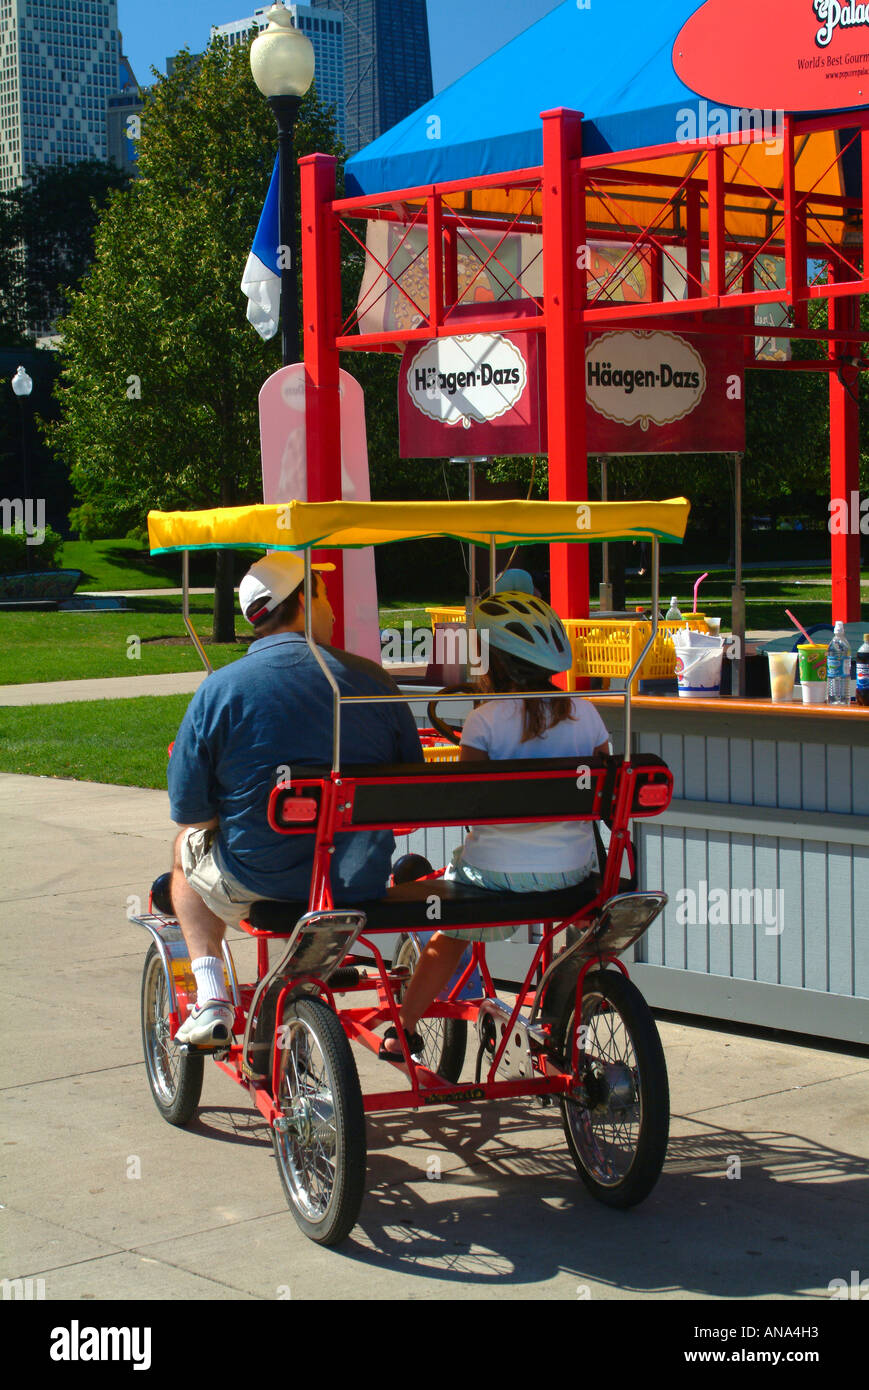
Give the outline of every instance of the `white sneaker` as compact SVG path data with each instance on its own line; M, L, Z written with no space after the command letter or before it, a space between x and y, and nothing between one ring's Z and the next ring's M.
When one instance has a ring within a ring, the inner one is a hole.
M210 1000L203 1007L195 1005L186 1020L176 1033L174 1041L207 1047L211 1046L216 1047L227 1045L232 1041L232 1030L235 1014L234 1006L228 1001Z

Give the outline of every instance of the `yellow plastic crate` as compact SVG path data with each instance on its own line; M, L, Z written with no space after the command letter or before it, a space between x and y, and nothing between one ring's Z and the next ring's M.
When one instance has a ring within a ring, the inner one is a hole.
M593 677L605 680L607 689L611 679L624 679L629 673L651 634L651 621L589 618L578 620L566 620L564 625L573 648L574 664L567 676L567 689L575 690L577 677ZM697 631L708 632L708 627L703 614L692 614L681 622L661 622L653 645L632 685L632 693L637 694L640 679L664 679L675 676L675 650L672 633L687 626Z
M429 615L433 631L436 624L464 622L466 615L464 607L454 606L450 607L426 607L425 612Z
M458 761L460 753L460 746L449 743L439 745L429 745L423 747L424 758L427 763L437 763Z

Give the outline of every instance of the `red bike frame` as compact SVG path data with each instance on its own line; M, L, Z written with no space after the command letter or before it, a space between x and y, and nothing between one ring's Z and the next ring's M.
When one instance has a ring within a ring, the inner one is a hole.
M386 964L373 936L403 930L395 925L366 928L356 942L372 956L377 972L333 991L327 981L303 977L306 986L314 985L339 1018L347 1036L377 1053L382 1038L373 1030L387 1019L395 1025L402 1048L409 1087L379 1091L364 1097L365 1113L532 1095L560 1095L575 1089L579 1062L578 1034L573 1035L569 1071L561 1071L543 1051L535 1057L539 1074L532 1080L494 1079L522 1008L536 992L535 981L554 963L556 938L570 927L591 929L606 903L618 893L621 865L626 855L632 877L636 868L629 820L660 814L672 799L673 774L656 758L651 767L613 760L608 767L594 769L591 810L572 817L582 822L604 818L611 806L611 842L598 893L569 916L542 918L544 930L486 1075L480 1082L453 1084L412 1059L400 1024L395 990L405 979ZM378 776L320 775L275 787L269 803L269 824L283 834L315 833L314 864L308 910L326 910L333 906L329 878L330 853L336 833L381 828L383 821L353 821L354 806L359 788L405 787L426 782L426 769L404 769ZM234 1043L216 1065L247 1089L270 1126L282 1112L279 1105L281 1052L276 1043L272 1058L270 1085L245 1075L242 1045ZM479 1003L459 998L474 969L479 968L487 998L497 993L487 965L483 942L473 944L469 963L444 1000L432 1005L425 1016L477 1021ZM575 1018L581 1018L584 981L589 969L607 964L629 973L604 941L581 962L575 989ZM269 970L268 942L290 934L259 930L246 921L241 928L257 940L257 983ZM561 781L576 774L562 770L550 774L520 771L500 774L506 781ZM550 815L472 817L473 823L540 823L555 818ZM240 986L237 1031L242 1032L256 984ZM450 779L454 784L486 782L488 773L469 768L457 770ZM277 1021L300 980L287 982L279 994L275 1015ZM377 1001L357 1005L337 1002L336 994L353 996L376 991ZM497 923L488 920L483 926L522 924L509 916L509 895L500 901L506 910ZM360 957L351 952L342 965L360 965ZM614 766L611 799L603 793ZM447 818L443 824L468 823Z

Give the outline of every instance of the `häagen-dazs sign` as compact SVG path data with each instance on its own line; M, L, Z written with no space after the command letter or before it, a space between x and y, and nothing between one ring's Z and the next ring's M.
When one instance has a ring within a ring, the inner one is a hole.
M651 424L659 426L672 424L690 414L700 403L706 390L707 374L703 359L693 345L675 334L656 332L612 332L595 339L586 350L587 401L592 408L607 419L628 426L638 424L645 432Z
M431 419L447 425L460 425L467 429L473 424L495 420L513 410L525 390L528 378L526 362L518 346L500 335L472 335L443 339L428 343L418 351L404 368L406 389L415 408Z
M744 358L742 338L733 333L693 334L649 327L642 331L608 331L590 334L584 360L586 396L586 446L589 454L610 455L743 452L745 444ZM716 321L729 330L741 326L741 311L721 311Z

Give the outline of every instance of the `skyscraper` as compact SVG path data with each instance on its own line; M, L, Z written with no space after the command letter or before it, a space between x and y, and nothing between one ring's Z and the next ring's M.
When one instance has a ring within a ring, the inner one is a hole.
M344 66L346 105L346 146L351 155L432 98L433 91L426 0L310 0L311 10L331 9L342 13L344 20Z
M0 193L19 185L28 167L89 159L106 160L109 156L107 130L108 98L118 93L120 46L116 0L78 0L60 5L51 0L0 0Z
M121 42L118 91L109 98L107 114L108 151L110 160L118 167L131 175L137 173L137 151L135 141L139 138L143 105L142 94L129 61L122 51L123 47Z
M345 142L344 33L344 22L338 6L329 5L318 7L326 11L321 15L314 15L312 6L304 3L294 3L290 0L286 7L292 15L296 27L312 41L315 54L315 83L317 95L322 103L335 106L337 135ZM219 34L233 44L244 41L252 28L265 29L268 23L267 12L268 6L261 6L249 17L212 27L212 34Z

